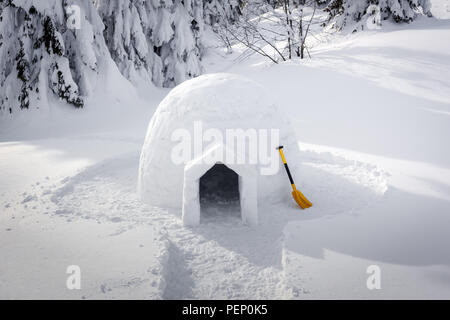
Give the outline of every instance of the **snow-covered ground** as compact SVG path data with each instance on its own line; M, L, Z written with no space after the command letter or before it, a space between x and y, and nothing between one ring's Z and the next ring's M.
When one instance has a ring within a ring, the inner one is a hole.
M52 122L33 122L25 116L11 124L2 121L0 129L0 298L162 298L249 299L372 298L450 298L450 150L447 142L450 131L450 21L423 18L409 26L385 25L382 30L346 35L328 35L329 40L317 42L311 52L312 59L272 65L259 56L247 57L238 46L233 55L227 55L219 49L210 51L204 62L208 72L233 72L252 78L271 89L295 128L300 148L302 175L295 178L299 187L314 205L306 211L299 211L294 202L260 208L260 226L250 228L233 219L208 223L192 228L182 227L180 211L147 206L138 201L136 191L139 155L147 125L153 111L168 90L149 88L138 92L116 85L121 98L115 99L112 91L99 95L99 100L90 102L100 111L89 110L56 112L51 116ZM68 265L80 265L82 290L67 290ZM367 271L369 265L379 265L381 272L381 290L367 290Z

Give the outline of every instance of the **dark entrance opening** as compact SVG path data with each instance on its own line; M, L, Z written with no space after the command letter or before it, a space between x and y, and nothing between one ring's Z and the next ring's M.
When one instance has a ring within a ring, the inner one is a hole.
M210 169L200 178L199 187L199 195L201 214L201 220L213 219L229 217L241 217L240 206L239 181L239 176L232 170L223 164L216 164Z

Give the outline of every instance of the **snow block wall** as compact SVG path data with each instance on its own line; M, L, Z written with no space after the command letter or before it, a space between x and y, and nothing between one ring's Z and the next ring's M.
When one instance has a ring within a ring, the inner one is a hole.
M174 88L160 104L150 122L140 159L138 190L142 200L152 205L167 207L183 210L183 219L186 224L198 224L198 180L215 163L223 163L238 174L241 181L241 206L244 221L254 225L257 221L256 214L257 205L263 203L274 203L287 200L290 196L290 185L281 163L278 152L275 148L280 144L285 146L285 153L294 176L298 176L299 154L295 134L290 125L266 90L255 82L234 74L207 74L185 82ZM228 139L227 134L242 129L240 137L246 136L246 146L243 150L236 141ZM254 156L251 151L250 138L252 132L257 134L257 152L265 156L257 156L256 161L249 160ZM238 157L243 157L244 161L236 161ZM272 136L272 132L278 132L278 136Z

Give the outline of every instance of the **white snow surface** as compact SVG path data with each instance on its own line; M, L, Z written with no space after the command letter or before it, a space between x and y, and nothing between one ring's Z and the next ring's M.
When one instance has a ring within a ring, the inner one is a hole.
M0 124L0 298L51 298L78 299L109 298L218 299L249 298L253 299L368 298L425 298L450 299L450 153L447 142L450 132L450 41L450 20L425 18L401 27L387 24L380 30L347 35L324 34L311 50L312 59L271 65L261 57L250 55L237 45L231 56L218 49L211 49L204 61L208 73L227 72L243 75L270 89L270 94L295 128L300 149L298 160L301 170L294 178L314 206L302 212L291 199L259 208L259 225L251 228L235 220L211 221L190 229L182 225L180 209L145 204L138 200L137 186L139 159L149 118L167 91L153 88L135 90L126 80L113 79L90 103L107 112L95 112L88 106L81 112L61 108L46 118L23 115L12 123ZM66 267L79 264L82 274L82 290L67 290ZM381 290L367 290L367 271L369 265L379 265L381 272Z

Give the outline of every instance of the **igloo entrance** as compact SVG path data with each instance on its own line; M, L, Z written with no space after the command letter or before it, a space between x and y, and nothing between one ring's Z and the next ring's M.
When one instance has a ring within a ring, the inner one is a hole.
M243 164L237 164L233 162L220 162L211 163L212 156L220 154L224 155L223 159L234 159L234 155L232 151L222 144L217 144L204 151L201 156L190 161L184 166L183 189L182 218L184 224L194 226L200 224L201 216L213 217L217 218L217 214L226 216L235 215L241 218L243 222L252 226L257 225L257 171L255 165Z
M200 220L204 220L231 217L241 217L241 212L239 186L239 175L225 165L220 163L217 163L212 167L199 179Z

